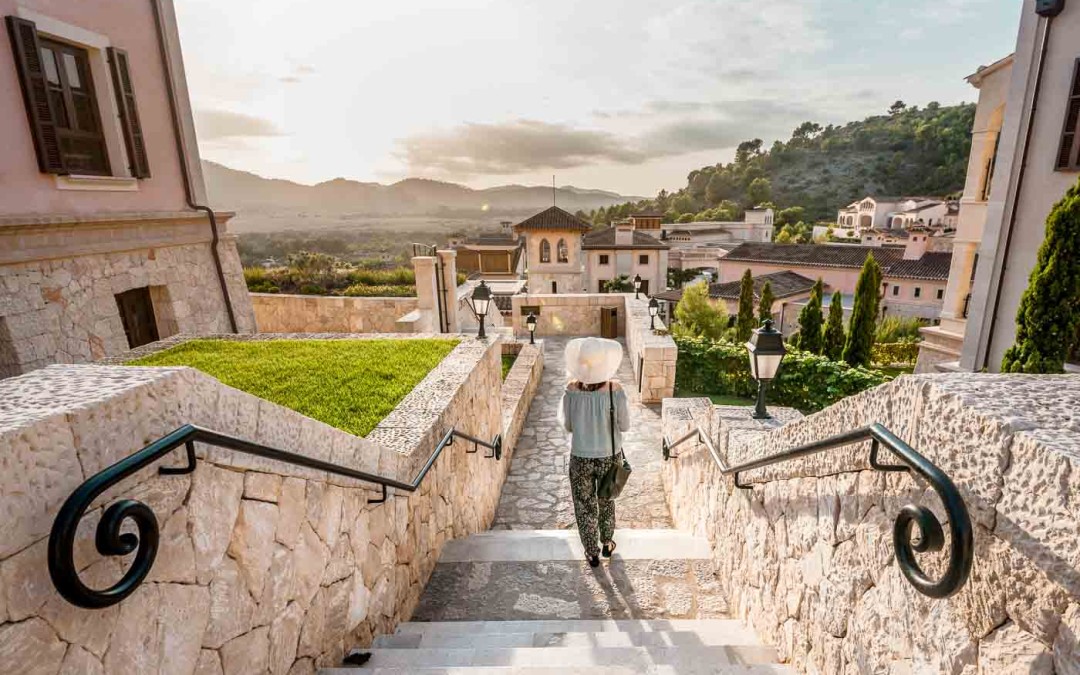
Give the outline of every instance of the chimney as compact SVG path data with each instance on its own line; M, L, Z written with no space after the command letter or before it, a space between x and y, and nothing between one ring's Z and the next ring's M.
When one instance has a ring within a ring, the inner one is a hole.
M500 221L501 231L504 235L511 236L513 235L513 221Z
M620 246L628 246L633 244L633 235L634 227L632 222L627 220L615 222L614 226L616 230L615 241L615 245Z
M908 230L909 236L905 248L903 260L918 260L926 253L928 246L929 231L923 226L916 225Z

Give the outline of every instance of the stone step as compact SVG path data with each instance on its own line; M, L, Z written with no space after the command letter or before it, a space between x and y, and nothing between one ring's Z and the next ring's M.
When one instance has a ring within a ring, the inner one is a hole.
M571 667L620 666L633 668L638 672L647 672L655 666L666 665L678 668L680 672L714 672L710 670L683 670L697 666L742 665L763 665L776 663L776 651L768 646L737 646L649 647L558 647L487 649L372 649L366 668L502 667L523 666L556 666Z
M795 670L785 665L718 665L696 664L689 667L658 665L642 670L627 666L580 666L576 667L542 666L462 667L388 667L364 668L363 672L375 675L640 675L644 673L651 675L797 675ZM357 673L357 668L327 668L317 671L322 675L347 675Z
M440 563L468 562L503 562L576 561L584 559L584 551L576 530L511 530L507 531L490 531L447 542L440 557ZM613 558L625 560L707 560L712 556L708 539L672 529L625 529L617 530L614 539L618 546Z
M760 642L755 634L740 621L732 619L655 619L651 620L535 620L489 621L403 622L398 625L395 635L481 635L529 633L533 634L574 633L619 633L630 634L649 633L694 632L728 639L735 644L751 639L754 643Z
M749 630L743 630L742 634L728 629L693 631L662 631L627 633L614 631L589 633L543 632L461 634L398 634L378 636L372 647L386 649L413 649L418 648L441 649L488 648L571 647L656 647L675 646L679 647L743 645L756 646L761 643Z
M580 666L576 667L542 666L465 667L387 667L363 668L362 672L378 675L640 675L644 673L651 675L797 675L795 670L785 665L719 665L695 664L688 667L668 665L656 665L644 670L626 666ZM348 675L357 673L356 668L331 668L318 671L321 675Z

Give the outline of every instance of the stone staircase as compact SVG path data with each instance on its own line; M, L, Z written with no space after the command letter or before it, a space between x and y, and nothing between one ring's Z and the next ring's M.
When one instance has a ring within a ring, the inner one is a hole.
M585 673L727 674L794 673L789 667L778 665L775 649L763 645L752 631L728 617L720 587L709 570L709 542L675 530L636 530L618 530L616 555L594 570L586 564L575 530L491 531L448 543L411 621L400 625L395 633L378 637L370 650L371 658L361 671L394 675L407 673L480 675L488 673L535 675ZM354 672L358 669L325 669L325 674Z

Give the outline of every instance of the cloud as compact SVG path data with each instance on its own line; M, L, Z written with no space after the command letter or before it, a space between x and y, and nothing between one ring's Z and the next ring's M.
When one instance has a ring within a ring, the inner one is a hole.
M747 138L785 136L797 124L813 117L809 109L771 101L747 100L722 102L653 102L636 114L653 122L636 134L617 134L607 130L577 128L569 125L522 119L502 123L466 124L443 131L410 136L400 141L398 155L413 171L437 173L458 178L479 175L511 175L542 169L563 169L600 164L638 165L653 159L709 150L731 148Z
M251 115L224 110L200 110L195 112L195 119L197 131L201 138L208 141L230 139L246 137L270 137L284 135L271 121Z
M489 174L493 175L512 174L537 168L569 168L599 162L634 164L642 163L647 157L610 132L595 130L577 129L564 125L531 120L516 120L497 124L465 124L447 131L410 136L402 141L400 156L410 167L434 170L455 175Z

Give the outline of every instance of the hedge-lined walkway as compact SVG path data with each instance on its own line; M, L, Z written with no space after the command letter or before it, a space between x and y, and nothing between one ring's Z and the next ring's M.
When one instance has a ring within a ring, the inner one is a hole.
M568 476L569 438L557 419L563 391L567 380L563 353L569 338L547 338L545 342L543 376L514 455L513 464L503 490L493 529L566 529L574 527L574 515ZM673 527L667 507L659 472L662 464L660 406L644 406L637 395L636 382L624 344L624 356L618 376L629 395L632 429L623 436L625 453L635 471L616 507L618 528L649 529Z

